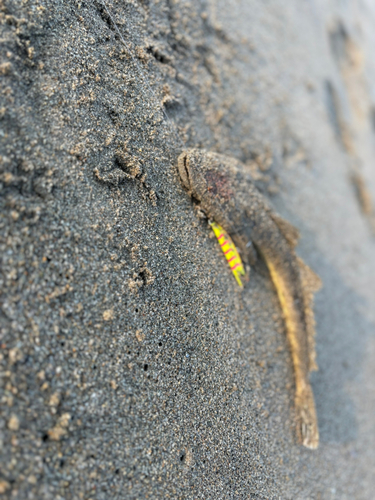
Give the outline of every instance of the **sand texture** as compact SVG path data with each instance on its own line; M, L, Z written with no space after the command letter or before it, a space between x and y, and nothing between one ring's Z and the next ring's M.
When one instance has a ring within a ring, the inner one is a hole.
M341 2L332 0L179 0L113 0L107 4L112 20L101 1L2 0L0 12L0 497L13 500L209 499L372 500L375 489L375 88L375 6L371 0ZM320 447L314 452L296 442L293 371L279 300L265 265L258 264L242 291L237 285L210 227L181 185L176 161L184 147L203 148L234 157L246 164L260 190L281 215L299 229L301 237L297 252L324 282L315 300L317 362L320 370L311 376L320 428Z

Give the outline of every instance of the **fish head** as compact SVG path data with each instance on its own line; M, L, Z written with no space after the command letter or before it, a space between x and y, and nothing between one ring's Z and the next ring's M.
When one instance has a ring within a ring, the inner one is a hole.
M231 183L225 168L225 156L196 149L187 149L178 157L178 168L180 177L183 184L191 196L200 201L206 200L207 201L212 200L228 201L233 195L233 191L231 187Z

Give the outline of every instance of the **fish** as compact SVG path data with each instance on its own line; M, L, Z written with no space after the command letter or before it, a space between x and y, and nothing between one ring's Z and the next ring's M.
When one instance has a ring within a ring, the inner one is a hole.
M231 237L245 263L252 259L251 249L255 248L267 266L278 296L285 322L287 337L294 369L295 389L295 409L297 421L297 435L303 446L315 450L319 444L319 429L313 392L309 379L310 372L317 369L315 346L315 320L313 310L313 295L322 285L320 278L302 260L295 252L299 237L299 232L294 226L277 214L254 184L246 166L236 159L216 153L197 149L186 149L179 155L177 165L180 178L188 193L207 217L223 228Z

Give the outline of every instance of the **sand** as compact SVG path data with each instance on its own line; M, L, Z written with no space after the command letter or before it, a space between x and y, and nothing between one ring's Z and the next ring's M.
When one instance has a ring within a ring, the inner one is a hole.
M0 350L1 382L0 457L0 493L8 499L338 499L372 499L375 486L375 249L373 204L375 197L375 61L373 57L375 10L370 0L361 4L316 0L298 2L241 0L180 2L175 0L112 2L107 4L121 37L100 0L91 2L12 1L1 4L0 195L1 317ZM318 372L312 375L321 435L320 449L312 451L299 446L295 433L293 372L278 298L267 271L259 265L241 292L205 219L201 217L180 183L175 162L183 147L201 147L238 158L249 166L258 186L280 214L301 230L298 254L319 274L325 286L316 296Z

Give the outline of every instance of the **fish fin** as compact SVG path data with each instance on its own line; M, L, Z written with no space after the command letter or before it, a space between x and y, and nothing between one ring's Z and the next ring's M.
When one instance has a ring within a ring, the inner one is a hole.
M293 249L297 246L300 234L297 228L296 228L290 223L277 214L271 211L270 215L289 244Z
M302 283L303 293L304 308L309 351L309 370L312 371L319 369L316 362L315 337L315 322L313 308L314 293L320 289L322 285L322 281L319 277L310 267L305 264L301 258L297 257L300 273Z

